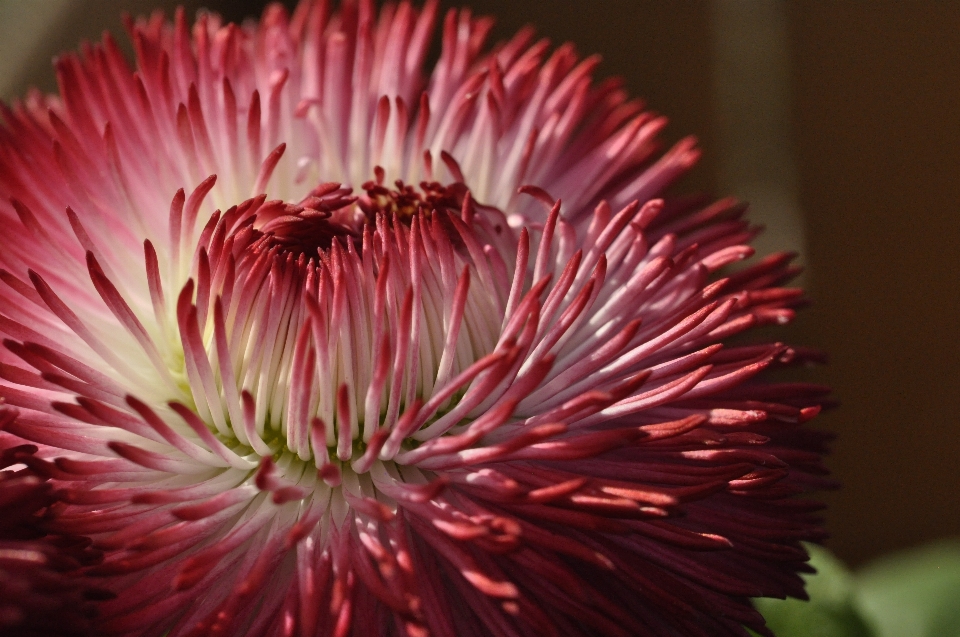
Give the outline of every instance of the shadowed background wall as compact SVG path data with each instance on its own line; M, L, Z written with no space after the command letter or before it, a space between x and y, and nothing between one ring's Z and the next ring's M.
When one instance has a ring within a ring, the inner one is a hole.
M960 4L933 2L831 3L807 0L781 4L765 23L774 39L752 38L755 13L723 17L733 0L674 2L607 0L599 6L567 1L471 0L474 10L498 16L497 40L530 23L555 42L573 40L582 54L602 53L601 76L622 75L631 94L645 97L651 108L672 117L665 136L668 142L696 133L705 152L702 163L683 183L683 189L751 197L766 223L782 231L779 208L799 207L802 225L791 229L808 269L805 281L815 305L774 337L830 351L831 364L809 376L833 386L843 407L820 418L819 425L839 433L830 465L845 488L827 496L831 548L854 565L885 551L960 533L960 270L960 29ZM107 29L120 33L120 10L142 13L167 2L148 0L0 0L0 95L8 100L34 85L54 89L51 56ZM191 13L201 3L235 20L259 13L260 2L186 1ZM767 197L752 177L764 171L777 177L788 198ZM766 135L767 151L745 158L737 141L748 141ZM739 10L770 11L772 0L749 0ZM725 50L739 53L725 68L717 62ZM748 69L759 84L740 86Z

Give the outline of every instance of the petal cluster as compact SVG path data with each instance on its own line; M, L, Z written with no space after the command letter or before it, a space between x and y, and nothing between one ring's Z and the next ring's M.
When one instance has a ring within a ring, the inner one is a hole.
M666 122L627 98L617 82L593 83L594 58L580 60L569 45L553 50L527 30L489 51L484 46L491 22L462 10L444 16L439 60L425 71L438 3L417 9L405 2L376 11L368 0L340 6L304 0L290 16L279 6L268 7L259 23L227 24L206 13L190 27L181 10L170 24L160 14L129 24L138 60L132 71L110 38L57 61L60 97L36 95L3 110L0 137L0 326L0 396L17 412L4 420L0 448L56 489L56 501L45 505L51 531L87 539L103 558L67 568L78 583L94 578L117 595L99 602L96 630L103 635L747 635L744 626L765 631L749 597L803 595L804 542L822 538L817 504L802 495L823 485L823 435L801 426L818 412L825 390L814 385L763 382L760 371L810 359L802 349L731 338L753 327L787 323L804 295L783 285L797 272L786 253L740 268L754 233L737 202L658 198L698 157L692 139L662 153L656 135Z
M57 499L52 485L45 478L45 462L34 457L38 450L35 445L21 444L0 432L0 631L10 637L35 637L39 636L84 637L93 634L93 621L96 615L95 600L109 599L112 595L107 591L96 588L89 579L76 575L79 569L98 563L101 552L91 547L88 539L51 532L47 512ZM16 409L0 404L0 426L8 424L18 415Z

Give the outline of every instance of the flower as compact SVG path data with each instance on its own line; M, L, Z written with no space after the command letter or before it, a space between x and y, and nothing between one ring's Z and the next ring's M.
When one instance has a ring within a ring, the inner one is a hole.
M367 0L332 11L325 2L303 1L292 15L269 6L259 24L231 25L202 13L191 31L181 10L171 25L159 15L130 24L138 68L131 72L111 39L57 60L60 98L34 94L4 111L0 139L0 218L6 230L0 253L0 395L19 411L3 440L35 444L35 467L58 491L49 522L57 532L90 538L104 561L75 570L118 593L100 604L97 630L106 635L741 635L764 628L748 597L803 595L804 541L822 538L815 502L795 497L821 485L823 435L799 426L817 413L822 387L757 381L763 369L805 360L806 353L780 344L722 344L752 326L788 322L803 292L780 286L796 272L789 255L775 255L731 274L724 268L753 254L743 205L655 198L698 158L691 139L659 156L657 134L665 123L625 97L617 82L592 83L596 59L579 60L569 45L553 51L526 30L488 53L483 46L491 21L453 10L444 19L441 56L428 77L423 70L438 4L386 6L378 15Z
M68 637L91 635L91 618L96 615L93 600L110 598L112 594L70 574L82 566L95 564L101 556L85 539L49 533L45 526L44 514L55 501L53 490L40 472L34 470L36 446L18 445L0 431L0 499L0 630L8 637L35 637L45 635ZM16 409L0 404L0 426L8 424L17 416Z

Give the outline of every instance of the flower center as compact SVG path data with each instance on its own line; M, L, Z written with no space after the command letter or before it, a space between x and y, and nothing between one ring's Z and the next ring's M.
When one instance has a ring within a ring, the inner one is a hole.
M442 434L462 421L479 402L461 402L470 383L488 368L476 363L497 348L506 296L470 282L490 277L492 252L465 243L479 214L461 212L471 206L463 184L421 183L418 190L397 180L393 188L384 187L382 170L367 184L359 197L337 184L322 184L296 205L255 199L210 220L195 256L195 282L184 287L177 310L187 383L198 416L219 440L242 457L270 459L271 469L303 485L311 463L328 484L372 471L392 473L395 457L419 445L412 436L426 426ZM498 210L497 230L506 226Z
M358 199L357 204L370 221L378 214L394 214L402 221L409 224L415 214L421 210L427 214L436 209L460 210L467 191L466 186L460 182L445 186L438 182L420 182L418 190L398 179L394 183L394 189L384 186L384 173L382 168L375 167L376 180L367 181L361 186L366 194Z
M394 219L409 227L417 213L428 216L436 209L459 213L468 190L464 184L456 183L446 186L438 182L421 182L418 189L397 179L392 189L385 186L383 169L375 167L376 179L362 184L363 195L351 197L351 190L334 183L324 184L316 188L298 204L278 206L278 210L261 212L263 219L256 227L264 236L264 246L278 248L284 254L304 255L309 259L328 253L335 241L340 239L360 250L363 246L358 243L365 225L374 224L378 216Z

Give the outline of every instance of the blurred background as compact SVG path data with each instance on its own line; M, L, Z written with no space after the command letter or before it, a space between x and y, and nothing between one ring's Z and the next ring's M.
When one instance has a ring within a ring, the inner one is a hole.
M573 41L582 54L602 54L601 76L622 75L631 94L645 98L650 108L671 117L667 142L695 133L705 157L681 187L719 195L732 194L751 202L753 219L769 228L758 248L798 250L807 269L803 281L815 304L775 338L827 350L831 363L809 377L832 386L843 407L822 416L816 423L839 434L829 464L844 488L828 495L829 548L854 567L879 554L960 533L960 151L960 2L825 2L818 0L694 0L666 3L653 0L606 0L602 3L564 0L463 0L477 11L498 16L495 39L503 39L528 23L554 42ZM108 29L122 35L121 12L143 13L184 3L191 13L203 5L237 21L260 13L262 2L221 0L174 2L163 0L0 0L0 97L9 102L32 86L55 91L51 58Z

